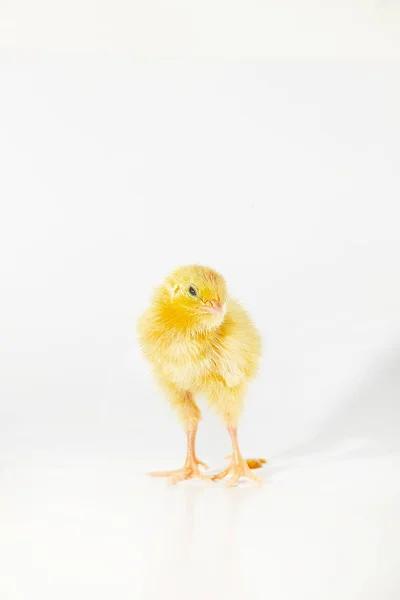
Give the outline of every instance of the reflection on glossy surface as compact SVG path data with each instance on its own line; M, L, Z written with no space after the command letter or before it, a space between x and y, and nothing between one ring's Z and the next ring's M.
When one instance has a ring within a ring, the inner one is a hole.
M206 598L255 599L271 596L276 600L291 598L321 599L321 589L329 599L352 600L361 596L365 600L395 599L399 590L399 561L397 548L400 529L400 487L397 474L400 466L400 458L393 455L362 459L271 462L271 466L261 472L267 484L261 489L247 485L228 490L223 484L205 485L199 482L188 482L169 490L163 481L150 480L140 473L142 465L133 468L129 457L95 459L61 454L28 456L20 454L3 456L0 485L1 529L0 552L0 587L6 600L32 598L68 600L74 598L157 600L161 598L202 600Z

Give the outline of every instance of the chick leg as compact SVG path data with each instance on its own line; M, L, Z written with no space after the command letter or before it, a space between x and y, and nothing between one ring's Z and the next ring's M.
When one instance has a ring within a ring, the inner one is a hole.
M209 478L200 472L199 465L207 469L208 467L206 464L198 459L195 452L195 441L197 429L197 426L187 431L187 453L185 463L181 469L174 470L155 472L150 473L150 476L155 477L168 477L168 485L173 485L181 481L193 478L198 478L204 480L209 480Z
M177 410L179 416L185 427L187 439L187 450L186 459L183 467L176 470L156 472L148 474L153 477L168 477L168 485L173 485L181 481L192 478L197 478L205 480L210 480L200 472L199 465L207 469L209 467L197 458L195 448L196 435L200 418L200 412L190 393L187 392L183 394L176 394L170 395L170 401Z
M235 486L241 477L246 477L262 485L262 480L253 473L249 465L247 460L244 459L240 451L237 433L237 426L228 426L228 432L231 438L233 450L233 453L231 457L231 464L224 470L220 473L212 477L212 480L219 480L229 476L231 476L228 485L230 487Z

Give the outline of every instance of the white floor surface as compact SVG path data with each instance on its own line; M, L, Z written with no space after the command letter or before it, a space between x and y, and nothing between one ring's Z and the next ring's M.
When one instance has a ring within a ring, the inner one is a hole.
M379 453L377 448L367 448L356 456L345 452L289 459L271 460L262 473L265 484L261 489L245 484L230 490L222 484L185 483L168 490L164 481L147 478L144 473L147 469L179 466L183 457L149 456L145 462L133 453L124 452L111 456L62 448L48 453L46 437L46 429L36 431L42 442L35 450L21 450L21 438L29 439L29 431L22 429L7 432L16 444L10 444L5 433L0 479L0 597L9 600L130 599L141 600L197 598L344 600L395 600L399 598L400 568L399 542L400 532L400 456Z

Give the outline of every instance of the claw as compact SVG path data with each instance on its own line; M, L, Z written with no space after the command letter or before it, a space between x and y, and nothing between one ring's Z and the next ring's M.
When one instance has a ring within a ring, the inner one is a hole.
M148 476L156 478L157 477L170 477L172 476L180 470L171 470L167 471L158 471L146 473L148 474Z
M217 474L212 476L211 479L214 481L220 480L227 476L229 472L229 468L228 468Z
M167 478L167 485L172 486L182 481L194 478L210 482L211 478L203 474L200 470L198 465L200 465L207 469L209 468L206 464L196 458L186 462L182 468L174 470L151 472L147 474L152 477L163 477Z
M198 459L196 459L197 464L207 470L209 469L209 466L205 463L202 461Z
M220 480L230 475L233 476L229 480L227 484L228 487L232 487L236 485L239 481L241 477L245 477L254 481L261 485L263 485L264 482L252 472L251 468L246 460L242 460L236 463L232 463L229 467L218 474L213 476L212 479L214 481Z

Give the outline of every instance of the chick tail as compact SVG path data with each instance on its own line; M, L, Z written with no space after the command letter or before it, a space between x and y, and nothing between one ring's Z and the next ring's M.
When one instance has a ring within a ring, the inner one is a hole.
M265 463L266 465L266 459L262 458L254 459L256 458L248 458L250 459L245 459L249 468L252 469L257 469L262 468ZM231 455L230 455L226 457L227 460L231 459Z

